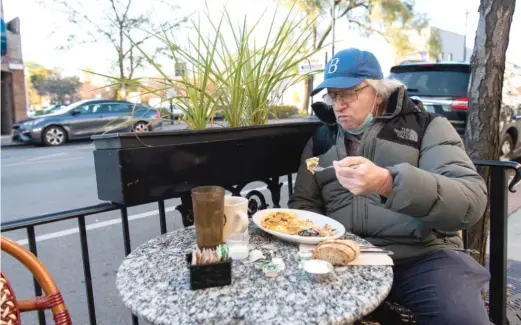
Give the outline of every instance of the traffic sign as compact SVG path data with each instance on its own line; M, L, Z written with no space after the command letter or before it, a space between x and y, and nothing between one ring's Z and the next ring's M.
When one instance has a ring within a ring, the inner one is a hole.
M300 62L298 67L299 75L309 74L309 73L313 72L317 73L322 72L320 71L324 69L324 64L323 60L321 60L310 58L311 59L307 59Z

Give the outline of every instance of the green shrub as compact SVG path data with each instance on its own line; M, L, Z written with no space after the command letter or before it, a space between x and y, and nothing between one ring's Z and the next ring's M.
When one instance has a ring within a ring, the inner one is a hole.
M298 115L298 109L296 106L290 105L275 105L269 107L270 115L270 117L278 119L282 119L291 117L297 115Z

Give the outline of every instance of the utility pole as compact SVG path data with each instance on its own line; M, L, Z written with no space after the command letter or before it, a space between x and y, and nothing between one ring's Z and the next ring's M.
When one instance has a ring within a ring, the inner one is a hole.
M335 52L335 29L336 11L336 0L333 0L332 11L332 56L334 56Z
M467 60L467 50L466 46L467 32L468 18L469 12L468 9L465 13L465 29L464 33L463 50L463 62L466 62Z

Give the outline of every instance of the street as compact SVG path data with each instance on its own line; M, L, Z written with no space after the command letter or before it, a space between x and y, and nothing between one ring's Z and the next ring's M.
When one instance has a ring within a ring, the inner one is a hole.
M87 141L74 143L59 147L36 147L30 146L6 148L1 150L2 165L1 174L2 189L1 202L2 222L103 203L97 197L93 157L93 144ZM99 324L131 324L130 313L123 305L115 287L115 279L118 267L124 257L124 251L119 210L90 216L86 218L96 312ZM88 324L88 317L80 245L76 219L44 225L36 228L38 256L53 276L61 290L75 324ZM129 214L132 249L160 234L159 219L156 203L129 208ZM34 296L31 276L22 265L6 255L2 255L2 269L15 287L20 298L25 298ZM518 248L513 239L521 232L521 215L519 211L510 217L509 234L509 258L521 260ZM183 226L180 215L174 208L180 202L177 198L165 202L168 232ZM521 191L509 195L509 213L515 212L521 205ZM22 230L3 234L27 246L26 234ZM249 185L245 191L255 188L262 191L269 199L269 194L263 183L254 183ZM22 315L24 323L33 324L37 322L35 312ZM286 183L282 190L281 204L285 205L288 199ZM48 323L52 323L51 314L47 313ZM288 181L283 177L282 182Z
M2 162L2 213L3 221L11 220L96 204L102 202L97 199L92 153L93 147L88 141L62 147L20 147L2 150L1 154Z
M59 147L18 147L1 149L2 166L1 171L1 206L2 222L103 203L97 197L93 157L93 147L90 142L78 142ZM86 217L94 294L98 324L131 324L130 313L123 305L115 287L115 278L119 265L124 257L124 250L119 210ZM43 225L36 228L38 256L53 276L63 295L75 324L88 324L88 317L80 245L76 219ZM156 203L128 208L132 249L160 234L159 219ZM18 297L25 298L34 296L31 276L23 266L5 254L2 254L2 269L17 290ZM174 199L165 202L168 232L182 226L180 214L174 210L176 205L180 204L180 200ZM21 230L2 234L27 246L26 233ZM260 190L270 199L264 183L250 183L246 188L244 194L250 189ZM22 315L23 322L29 324L37 323L36 312ZM288 199L286 184L282 190L281 204L285 205ZM47 323L52 324L52 313L47 313ZM288 181L283 177L282 182Z

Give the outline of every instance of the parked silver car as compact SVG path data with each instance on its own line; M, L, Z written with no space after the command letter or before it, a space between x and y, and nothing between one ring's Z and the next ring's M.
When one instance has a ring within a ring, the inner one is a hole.
M163 123L159 115L159 111L150 107L125 101L113 100L84 100L69 105L50 114L35 117L13 124L12 135L13 141L19 141L27 143L40 144L51 146L59 146L68 140L81 139L87 139L96 134L119 132L145 132L161 128Z

